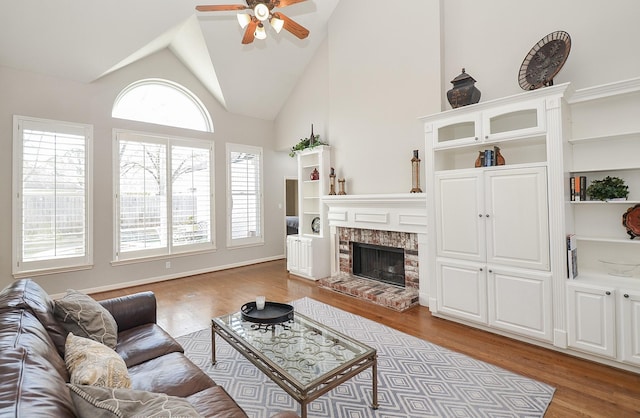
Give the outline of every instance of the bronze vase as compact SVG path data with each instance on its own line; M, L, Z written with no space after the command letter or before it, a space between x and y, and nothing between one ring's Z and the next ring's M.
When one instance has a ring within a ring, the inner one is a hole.
M454 78L451 82L453 84L453 88L447 92L447 98L452 108L456 108L472 104L478 103L482 94L475 86L476 80L465 72L464 67L461 74Z

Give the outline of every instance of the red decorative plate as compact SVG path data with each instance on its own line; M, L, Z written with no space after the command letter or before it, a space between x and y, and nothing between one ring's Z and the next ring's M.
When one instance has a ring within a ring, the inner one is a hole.
M625 226L630 237L630 239L634 239L636 237L640 237L640 204L636 204L635 206L628 209L622 216L623 220L622 222L624 226Z

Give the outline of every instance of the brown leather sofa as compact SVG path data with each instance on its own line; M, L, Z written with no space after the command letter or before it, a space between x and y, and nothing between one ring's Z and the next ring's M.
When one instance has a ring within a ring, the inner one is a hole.
M15 281L0 293L0 417L76 417L77 413L68 387L69 375L64 362L64 350L67 333L54 316L54 302L38 284L28 278ZM156 300L153 292L143 292L100 302L113 316L118 326L118 333L116 351L124 360L131 379L131 389L162 393L186 399L202 416L232 418L248 416L222 387L217 384L183 354L183 349L172 337L156 324ZM277 414L278 418L298 417L297 413L287 411Z

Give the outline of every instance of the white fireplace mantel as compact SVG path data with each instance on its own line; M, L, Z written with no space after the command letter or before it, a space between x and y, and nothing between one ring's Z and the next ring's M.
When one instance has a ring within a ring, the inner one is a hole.
M339 274L339 246L336 235L337 228L352 228L417 233L419 265L426 265L427 259L427 202L425 193L403 193L399 194L338 195L326 195L322 197L322 201L328 208L328 219L330 232L331 252L332 256L331 263L332 276ZM429 284L425 274L426 269L419 268L419 301L421 305L428 306L429 294Z
M322 199L328 208L328 219L330 227L343 227L408 232L426 234L427 230L426 195L422 193L405 193L401 194L378 194L356 195L325 195Z

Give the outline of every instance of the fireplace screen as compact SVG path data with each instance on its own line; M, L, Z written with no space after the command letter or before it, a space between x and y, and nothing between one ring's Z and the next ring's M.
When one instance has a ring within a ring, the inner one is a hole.
M405 249L352 242L352 257L353 263L352 267L354 275L368 278L386 283L405 287L404 256L404 250Z

